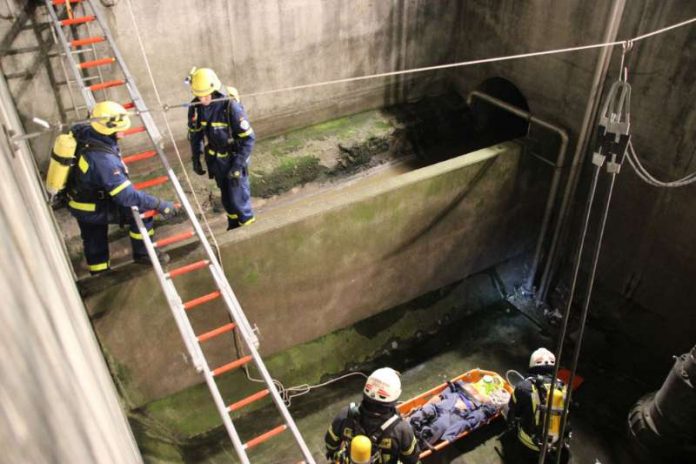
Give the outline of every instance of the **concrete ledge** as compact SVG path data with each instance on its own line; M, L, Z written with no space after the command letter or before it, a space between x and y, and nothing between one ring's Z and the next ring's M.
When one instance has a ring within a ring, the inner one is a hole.
M224 269L250 321L260 328L263 355L270 355L350 325L519 254L533 244L545 197L547 173L521 155L519 145L506 143L375 183L370 178L281 210L271 211L253 227L219 237ZM191 365L185 361L185 349L152 272L116 285L88 299L87 305L100 315L93 323L127 401L133 407L174 393L201 381ZM221 305L211 304L191 311L192 323L197 334L228 322ZM211 279L203 272L182 277L176 284L185 301L213 290ZM235 352L230 338L211 341L204 347L212 368L229 361Z

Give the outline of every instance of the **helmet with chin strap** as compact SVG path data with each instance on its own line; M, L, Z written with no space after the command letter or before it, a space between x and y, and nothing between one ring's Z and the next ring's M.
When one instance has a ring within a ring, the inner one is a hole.
M381 368L374 371L367 379L363 392L368 397L381 403L390 403L398 400L401 394L401 383L399 373L393 369L389 368Z
M556 361L555 356L552 352L545 348L539 348L532 353L530 357L529 366L530 368L540 366L554 366Z

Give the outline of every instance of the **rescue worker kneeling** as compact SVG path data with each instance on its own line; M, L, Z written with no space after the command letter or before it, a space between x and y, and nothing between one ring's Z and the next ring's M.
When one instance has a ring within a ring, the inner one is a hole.
M509 403L509 408L507 416L508 423L514 434L506 433L502 440L505 450L505 462L513 464L537 464L543 441L543 428L545 420L545 413L556 360L554 354L544 348L540 348L532 353L530 357L528 376L524 380L517 384ZM569 457L568 451L569 431L563 439L559 438L561 417L565 399L567 395L567 387L557 378L554 387L550 419L548 429L548 455L554 458L547 462L554 462L558 452L562 453L561 462L567 462Z
M340 411L333 421L325 435L326 456L329 461L344 464L354 462L376 464L414 464L419 463L419 450L415 436L408 422L403 420L396 410L396 403L401 393L401 385L399 374L391 368L381 368L373 372L367 380L363 392L363 398L359 407L353 403ZM370 445L369 460L364 459L368 441Z
M110 269L108 235L108 224L129 224L133 257L136 262L150 264L143 240L133 218L131 207L137 206L141 212L157 210L164 220L177 214L173 203L136 190L129 179L127 169L121 158L118 140L130 126L130 121L125 109L118 103L107 101L95 104L90 123L77 124L70 129L76 141L75 164L70 170L67 182L68 210L77 220L84 246L84 253L90 271L93 275ZM154 235L153 218L142 219L150 236ZM169 261L165 253L157 253L161 262Z

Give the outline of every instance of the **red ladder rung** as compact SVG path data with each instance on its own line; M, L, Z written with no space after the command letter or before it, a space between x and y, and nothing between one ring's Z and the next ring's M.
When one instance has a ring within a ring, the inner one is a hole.
M193 236L196 233L193 231L188 231L158 240L152 244L156 247L162 247L181 241L185 240Z
M224 325L210 331L204 333L197 337L199 342L204 342L216 337L222 334L232 331L237 326L233 323L229 323Z
M72 18L61 20L60 22L62 26L68 26L82 24L94 21L95 20L95 16L86 16L82 17Z
M92 44L104 42L106 40L105 37L98 36L100 37L90 37L82 39L77 39L73 40L70 42L70 46L74 48L86 45L90 45Z
M228 411L232 412L241 408L268 395L271 392L267 389L264 389L247 397L228 406Z
M161 176L133 184L134 188L138 190L144 189L163 184L169 180L169 176Z
M209 264L209 260L202 260L200 261L177 268L169 272L168 275L170 278L185 274L205 267Z
M244 444L244 449L249 449L260 444L276 435L280 434L287 429L287 425L283 424L251 440Z
M142 213L141 213L140 217L144 219L152 218L158 214L159 214L158 211L154 210L149 210ZM174 203L176 208L180 208L182 204L178 203Z
M128 136L144 132L147 130L144 126L138 126L140 127L136 127L125 130L123 133L124 136Z
M247 355L247 356L240 358L225 365L219 367L213 370L212 373L213 376L217 376L235 369L248 363L252 360L252 355Z
M155 210L148 210L141 214L141 218L146 219L151 218L158 214L159 213Z
M80 3L84 0L54 0L53 1L52 3L55 5L62 5L68 3L68 1L72 4L73 3Z
M121 105L125 108L123 109L133 109L135 107L135 103L131 101L131 102L124 103Z
M149 150L151 151L146 151L125 157L121 160L126 164L131 163L154 157L158 153L154 150Z
M184 309L188 310L205 303L213 300L217 298L221 295L220 291L215 291L210 293L194 299L184 303Z
M111 64L115 62L115 58L111 57L107 58L106 58L89 61L83 62L78 64L78 68L84 69Z
M91 91L102 90L108 88L109 88L118 86L126 84L124 80L114 80L105 82L102 83L94 84L88 87Z

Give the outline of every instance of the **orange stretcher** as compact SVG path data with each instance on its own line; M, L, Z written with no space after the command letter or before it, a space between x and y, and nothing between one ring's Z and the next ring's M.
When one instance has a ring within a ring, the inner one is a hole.
M505 379L495 372L476 368L468 371L451 380L451 382L462 381L468 386L467 391L472 394L476 400L482 403L490 401L490 394L495 395L494 391L500 393L501 390L512 396L513 388ZM397 406L399 413L406 419L409 414L416 409L426 405L428 401L435 397L448 387L448 383L444 383L417 396ZM444 440L432 446L433 448L422 451L420 458L424 458L449 446L451 442ZM456 440L463 438L473 431L498 419L502 414L501 410L481 423L477 428L463 432L456 437Z

